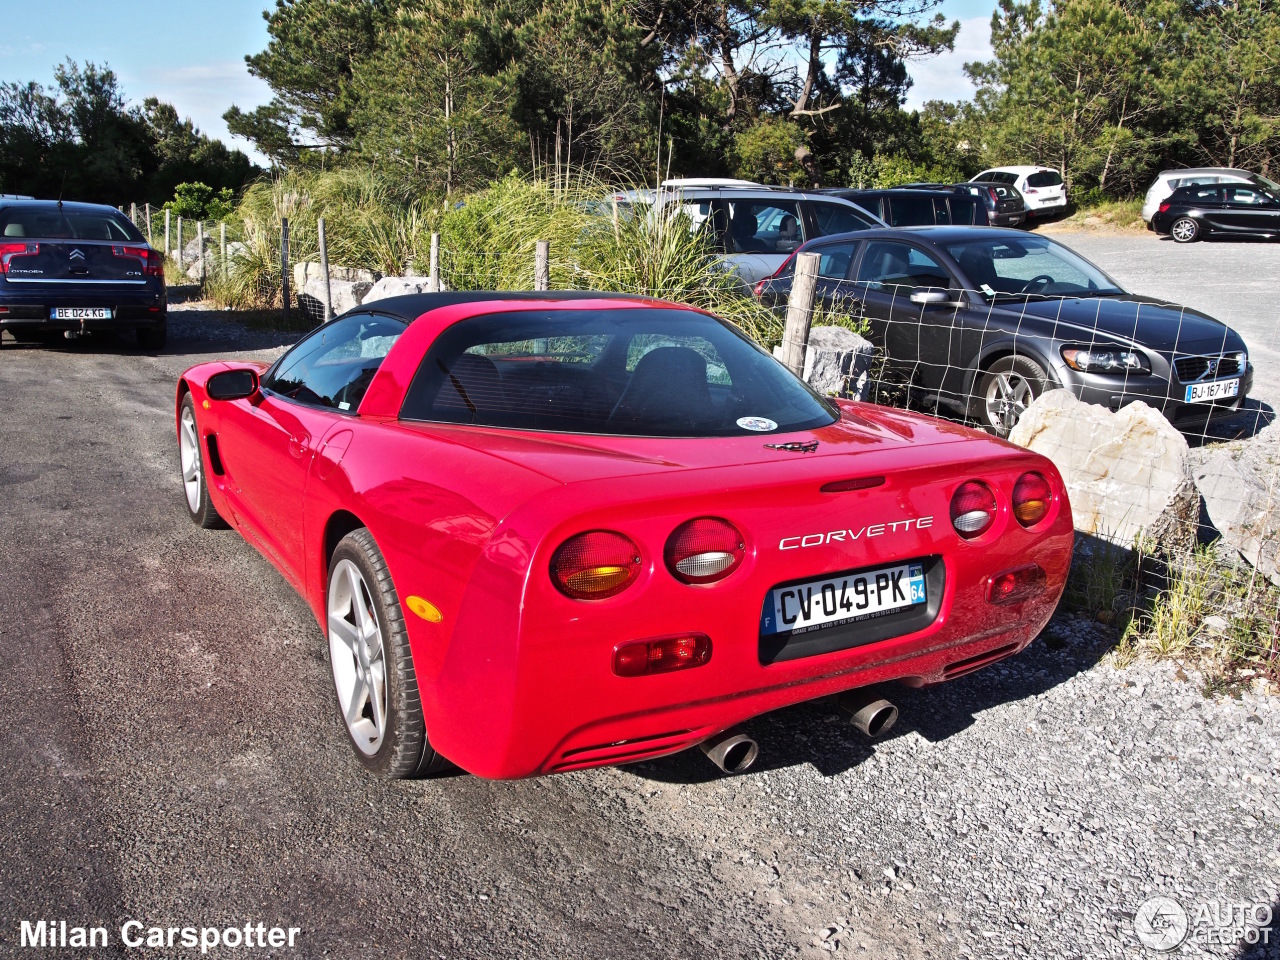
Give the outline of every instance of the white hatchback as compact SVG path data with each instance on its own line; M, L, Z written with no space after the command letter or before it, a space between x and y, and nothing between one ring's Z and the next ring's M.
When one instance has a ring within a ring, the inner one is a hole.
M1060 213L1066 208L1068 201L1067 189L1060 172L1051 168L1040 166L1008 166L991 168L971 178L971 182L996 182L1014 186L1023 196L1025 209L1029 216L1042 216Z

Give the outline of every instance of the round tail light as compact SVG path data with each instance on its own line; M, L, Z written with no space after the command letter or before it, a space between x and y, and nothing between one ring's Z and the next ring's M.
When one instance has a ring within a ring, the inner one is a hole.
M973 539L980 536L990 528L996 519L998 508L996 498L990 487L980 481L967 481L958 488L953 496L950 509L951 519L956 532L965 539Z
M561 592L574 599L603 599L617 595L624 590L638 577L641 567L641 558L638 548L627 536L611 531L592 531L571 537L555 551L550 564L551 578Z
M1047 516L1053 500L1053 492L1048 482L1040 473L1028 472L1019 477L1014 487L1012 500L1014 516L1020 525L1028 528L1036 525Z
M667 541L665 555L667 567L676 579L689 584L704 584L718 581L726 577L739 566L745 555L745 542L739 531L731 524L723 519L706 517L688 521L676 528Z

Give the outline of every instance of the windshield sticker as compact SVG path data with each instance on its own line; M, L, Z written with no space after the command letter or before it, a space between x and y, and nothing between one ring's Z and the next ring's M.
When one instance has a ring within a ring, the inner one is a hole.
M738 426L744 429L759 432L769 432L777 429L778 425L775 421L764 417L742 417L736 421Z
M987 296L991 297L996 295L996 291L989 285L985 283L981 284L981 289Z

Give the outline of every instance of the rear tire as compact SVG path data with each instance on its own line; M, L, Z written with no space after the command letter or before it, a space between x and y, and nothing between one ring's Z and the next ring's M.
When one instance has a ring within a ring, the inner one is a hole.
M1200 238L1201 230L1198 222L1189 217L1183 217L1174 221L1170 228L1170 235L1176 243L1189 243L1194 242Z
M190 518L199 526L206 529L223 528L227 525L210 500L205 468L204 445L196 419L194 402L190 393L184 396L180 407L178 431L181 479L184 487L184 499Z
M1006 438L1030 404L1052 386L1047 374L1041 365L1024 354L999 358L988 367L981 378L977 399L981 424L984 429L996 436Z
M167 321L156 327L138 327L135 332L139 347L148 351L158 351L164 348L167 342Z
M383 555L368 530L362 527L342 538L330 559L326 608L326 630L338 709L357 757L366 768L385 779L401 779L437 773L449 765L429 744L403 613Z

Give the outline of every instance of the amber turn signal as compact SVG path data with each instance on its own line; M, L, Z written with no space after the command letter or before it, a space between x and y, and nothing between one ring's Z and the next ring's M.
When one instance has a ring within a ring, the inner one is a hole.
M574 599L604 599L622 593L638 576L642 565L638 547L627 536L611 531L589 531L566 540L555 552L550 563L551 579L562 593Z

